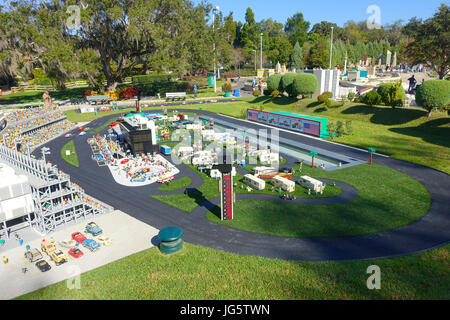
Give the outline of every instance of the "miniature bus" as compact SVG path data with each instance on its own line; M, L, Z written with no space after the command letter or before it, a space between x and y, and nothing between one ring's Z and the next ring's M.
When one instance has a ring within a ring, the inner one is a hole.
M312 178L308 176L302 176L297 182L299 185L305 188L313 190L315 192L322 192L324 188L323 183L320 181Z
M257 190L264 190L265 188L265 181L254 176L250 174L248 174L244 176L243 182L248 185Z
M171 155L171 148L169 146L163 145L161 146L160 147L160 152L165 155L167 155L165 156Z
M272 182L273 186L277 188L280 188L285 191L290 192L294 192L295 190L295 182L287 179L280 176L275 176L274 178L273 176Z

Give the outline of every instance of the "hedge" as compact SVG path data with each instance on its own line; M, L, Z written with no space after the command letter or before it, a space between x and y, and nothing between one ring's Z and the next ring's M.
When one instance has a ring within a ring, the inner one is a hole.
M317 92L319 87L318 81L315 75L308 73L299 73L301 74L297 74L294 80L293 87L293 96L304 95L308 95L313 94Z
M361 102L362 102L367 105L371 106L380 105L382 100L381 99L381 95L376 91L370 91L365 95L361 97Z
M286 73L281 77L280 86L281 91L285 92L289 94L289 96L297 96L293 91L293 84L296 77L296 74L294 73Z
M172 79L171 75L142 75L138 76L133 76L132 79L132 83L141 84L151 83L162 82L170 82Z
M405 97L405 91L402 86L401 81L393 83L385 83L381 84L377 90L378 94L381 96L381 100L386 106L390 106L394 107L399 106L403 106Z
M434 108L443 109L448 109L450 102L450 82L447 80L428 80L423 83L418 89L416 93L416 103L430 111Z
M280 90L280 85L282 77L282 75L280 74L274 74L269 77L267 81L267 88L270 95L273 91L277 90Z

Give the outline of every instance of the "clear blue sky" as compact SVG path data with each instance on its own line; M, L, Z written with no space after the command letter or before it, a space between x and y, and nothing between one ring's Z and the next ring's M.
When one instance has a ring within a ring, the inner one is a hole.
M311 26L323 20L336 23L341 27L347 20L353 20L357 22L367 20L370 15L366 13L367 8L372 5L377 5L380 9L382 25L389 24L400 19L406 22L413 17L417 17L425 19L431 17L437 10L441 3L448 3L448 0L412 0L408 1L404 0L208 0L212 5L219 6L225 17L231 11L233 11L235 20L239 20L244 22L246 7L251 7L255 14L256 21L269 18L285 24L287 18L298 12L302 12L306 20L311 22ZM201 0L194 0L198 4Z

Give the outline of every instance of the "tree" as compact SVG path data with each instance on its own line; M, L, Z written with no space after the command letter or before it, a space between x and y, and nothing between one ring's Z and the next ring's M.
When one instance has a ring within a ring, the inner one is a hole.
M416 19L411 19L409 23L405 26L405 33L410 36L412 41L407 45L405 55L413 64L425 63L436 69L440 79L444 79L449 72L450 64L450 8L447 4L442 4L432 18L428 19L424 22Z
M296 75L292 86L292 93L291 95L296 97L299 95L305 96L306 95L311 95L318 91L319 86L317 78L313 74L307 73L301 73Z
M427 109L429 113L427 114L429 118L434 108L441 109L445 109L449 107L450 101L450 81L446 80L428 80L421 85L417 91L416 96L416 100L417 104Z
M334 135L336 131L336 127L334 122L330 121L329 121L327 125L327 130L330 135L332 141L334 139Z
M343 136L345 132L344 126L342 121L337 121L336 129L336 133L337 133L339 137Z
M305 65L303 59L303 51L298 41L297 43L296 43L291 56L290 65L291 68L294 68L298 70L300 69L304 69L305 67Z
M288 35L290 41L293 46L298 42L302 46L308 39L308 30L310 26L310 22L304 20L303 14L299 12L293 15L292 17L288 18L287 22L285 26L285 31Z
M323 37L318 36L314 37L312 46L310 50L308 61L308 66L312 68L317 67L327 68L329 64L329 58L330 54L329 49L329 42Z
M331 29L333 26L334 30L334 34L339 38L342 33L342 29L337 26L337 24L328 22L326 21L321 21L321 22L314 25L309 33L311 34L315 33L321 36L329 36L331 33Z
M248 25L252 25L256 23L255 16L251 8L249 6L246 11L245 18L245 20Z

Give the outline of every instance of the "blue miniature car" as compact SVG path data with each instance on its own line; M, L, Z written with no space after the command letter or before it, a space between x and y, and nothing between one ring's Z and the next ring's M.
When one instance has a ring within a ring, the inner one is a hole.
M96 224L97 223L91 222L87 224L85 231L88 233L92 234L93 236L97 236L103 233L102 229Z
M98 250L100 248L100 244L95 241L96 240L90 239L86 239L88 240L84 240L82 243L83 246L88 249L92 252Z

